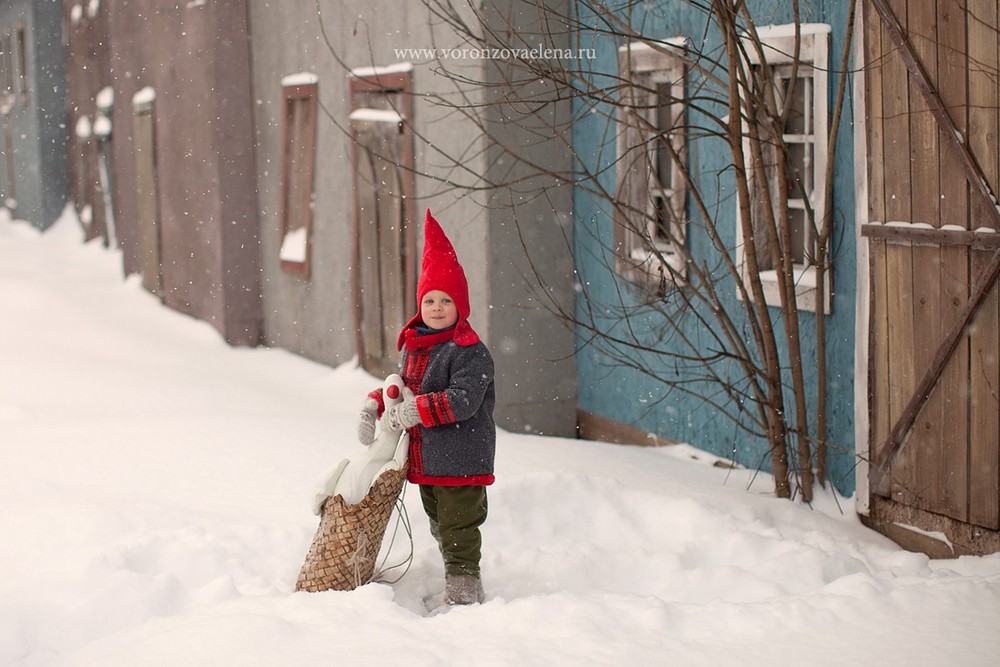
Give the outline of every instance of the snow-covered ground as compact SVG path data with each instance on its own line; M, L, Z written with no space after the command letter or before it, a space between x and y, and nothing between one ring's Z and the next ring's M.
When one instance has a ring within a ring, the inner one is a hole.
M360 449L354 441L356 413L364 394L381 383L350 364L332 369L278 350L228 348L210 326L164 308L133 279L121 280L119 254L80 241L78 227L67 218L43 236L21 222L0 221L0 664L129 666L490 665L997 665L1000 661L1000 556L935 561L903 550L859 524L850 501L823 495L812 509L771 497L769 478L713 467L711 458L685 446L651 450L501 432L483 551L487 603L431 617L423 613L422 598L443 588L443 572L414 488L407 491L404 504L413 527L413 563L399 582L368 585L353 592L295 593L293 585L318 521L309 507L320 472ZM389 562L403 560L410 548L402 528Z

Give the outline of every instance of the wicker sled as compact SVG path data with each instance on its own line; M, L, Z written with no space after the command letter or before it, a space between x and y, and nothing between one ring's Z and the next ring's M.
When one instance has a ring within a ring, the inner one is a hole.
M347 505L340 494L328 499L323 506L319 526L297 580L296 590L315 592L330 590L350 591L373 580L375 564L393 507L402 490L407 474L405 467L400 470L387 470L378 477L365 497L355 505Z

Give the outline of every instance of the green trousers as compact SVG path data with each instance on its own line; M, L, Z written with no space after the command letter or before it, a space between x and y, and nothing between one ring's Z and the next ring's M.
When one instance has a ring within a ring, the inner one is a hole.
M487 498L485 486L461 486L457 487L420 485L420 494L424 509L430 520L431 532L437 540L444 560L446 574L479 576L482 542L480 528L487 518Z

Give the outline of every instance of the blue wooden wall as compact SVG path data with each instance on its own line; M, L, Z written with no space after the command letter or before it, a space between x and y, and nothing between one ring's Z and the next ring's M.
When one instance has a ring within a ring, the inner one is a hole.
M660 378L684 379L685 371L648 355L644 359L656 377L610 362L592 343L584 327L578 329L579 408L675 441L686 442L713 453L729 457L746 466L768 468L769 460L764 440L746 434L698 398L670 389ZM833 204L836 212L833 312L827 320L828 406L828 477L844 495L854 492L854 364L856 287L853 108L852 90L849 84L838 144ZM614 303L628 290L612 272L614 230L608 207L583 184L574 193L574 249L579 281L577 316L608 333L623 325L613 309L603 312L601 304ZM613 110L578 97L575 108L574 146L582 179L594 174L606 191L615 191ZM719 34L703 11L682 0L634 3L631 25L645 36L662 39L685 36L702 52L719 48ZM704 138L689 143L689 157L701 175L700 189L707 201L715 204L727 247L735 246L736 215L729 148L720 139ZM836 70L843 50L848 2L835 1L802 3L802 22L831 24L830 64ZM598 83L602 74L617 72L616 52L621 38L582 31L579 46L596 49L596 58L579 64ZM815 364L807 361L815 356L815 314L800 310L811 419L815 417ZM790 3L750 1L761 26L791 23ZM689 206L688 244L694 257L711 261L715 252ZM735 312L739 309L732 280L721 279L717 287ZM645 322L633 319L633 325L650 331L650 343L667 346L654 338L658 317L651 314ZM686 332L709 342L705 332L692 325ZM829 77L831 107L835 99L836 76ZM773 317L780 325L780 313L771 308ZM581 17L597 25L596 18ZM699 85L694 74L690 86Z

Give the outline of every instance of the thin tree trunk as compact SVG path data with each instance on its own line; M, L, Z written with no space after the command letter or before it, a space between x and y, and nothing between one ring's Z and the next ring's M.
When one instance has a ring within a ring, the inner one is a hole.
M730 111L727 130L727 138L733 158L735 179L744 237L746 270L754 303L745 305L748 315L757 317L761 329L764 346L762 351L764 375L767 388L767 401L765 408L768 421L768 436L776 496L785 498L790 497L789 477L780 365L776 342L761 282L751 220L751 201L742 143L743 138L741 124L739 85L739 67L730 66L728 91ZM721 1L715 0L713 4L718 14L729 62L734 64L741 62L735 25L735 17Z

